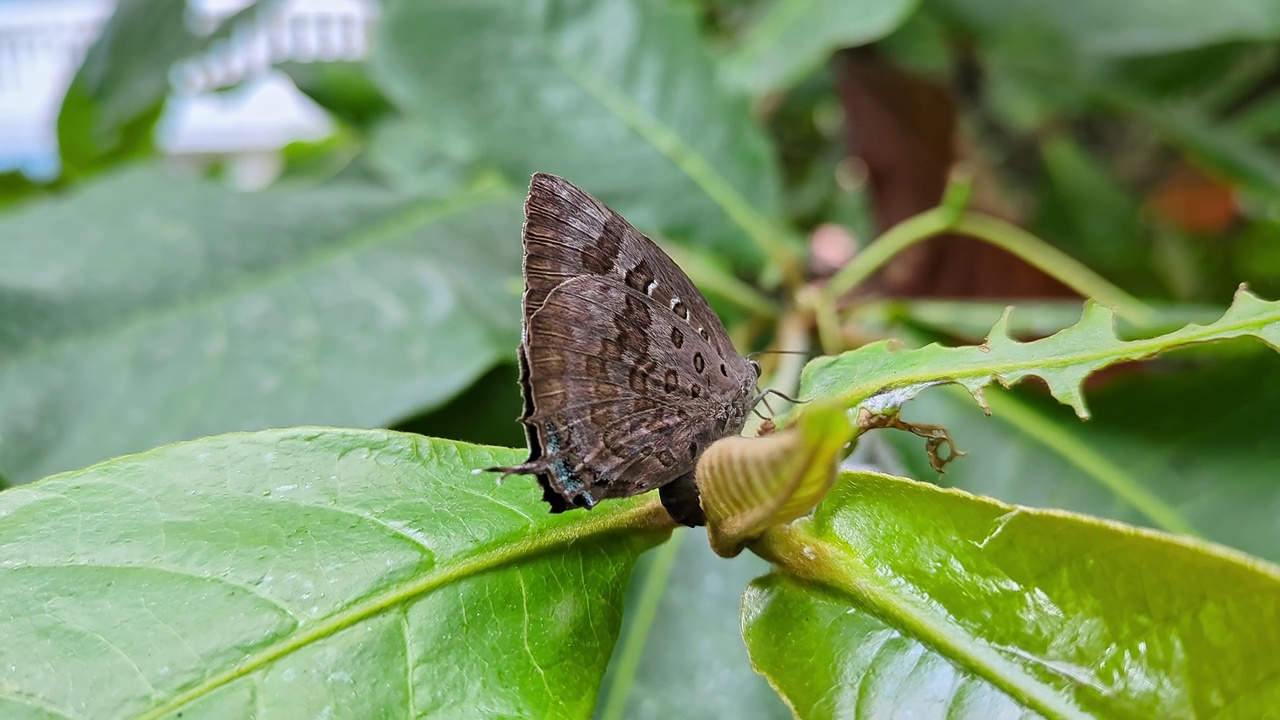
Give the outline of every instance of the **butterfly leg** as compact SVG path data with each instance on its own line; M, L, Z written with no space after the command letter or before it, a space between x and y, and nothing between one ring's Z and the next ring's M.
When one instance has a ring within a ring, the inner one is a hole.
M705 525L705 516L700 505L700 499L693 472L691 471L660 487L659 495L664 507L672 518L677 522L690 527L695 527Z

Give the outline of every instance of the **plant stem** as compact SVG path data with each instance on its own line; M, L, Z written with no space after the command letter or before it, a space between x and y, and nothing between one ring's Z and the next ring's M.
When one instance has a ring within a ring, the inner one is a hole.
M653 559L643 580L643 587L631 621L622 639L614 676L610 684L599 720L620 720L624 715L630 690L642 657L648 635L651 630L679 550L688 532L674 532L670 539L656 550Z
M949 231L970 236L1006 250L1081 294L1115 310L1118 314L1143 327L1155 317L1153 309L1108 281L1081 263L1017 226L994 217L973 213L956 214L953 207L938 207L910 218L891 228L861 252L832 278L823 290L823 302L833 307L837 299L863 282L890 259L906 248L940 233Z
M663 243L662 248L685 272L699 289L717 295L739 307L756 315L768 318L774 318L781 314L781 306L767 295L694 252L672 243Z
M762 378L759 385L764 388L768 388L794 396L799 387L801 373L808 360L804 354L791 354L795 351L804 352L809 351L808 323L806 315L802 312L790 312L783 316L778 323L776 349L789 351L788 354L783 354L774 371L766 378ZM756 436L762 420L754 414L749 414L743 433L749 437ZM781 417L787 413L783 412L776 416Z

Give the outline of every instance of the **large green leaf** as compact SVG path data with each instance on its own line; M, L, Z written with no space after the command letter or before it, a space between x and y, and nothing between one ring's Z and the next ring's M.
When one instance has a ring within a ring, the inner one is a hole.
M884 37L899 27L917 7L919 0L865 0L858 2L843 0L774 0L759 20L751 26L725 59L727 72L732 81L758 93L782 89L823 64L832 52L843 47L863 45Z
M1086 0L1071 3L1043 2L1039 0L933 0L991 37L1009 34L1046 32L1061 38L1077 49L1089 54L1120 55L1165 52L1234 40L1265 40L1280 37L1280 4L1255 0L1225 0L1213 3L1186 2L1170 3L1164 0Z
M703 531L680 529L664 546L645 556L638 565L626 601L628 612L600 697L597 720L640 720L678 717L687 720L731 718L738 720L781 720L791 715L763 678L751 671L736 612L747 584L767 569L765 562L747 552L730 561L713 554Z
M1276 407L1280 407L1280 358L1266 351L1241 358L1218 358L1212 363L1176 355L1141 372L1129 372L1090 392L1091 420L1083 424L1067 410L1028 393L988 392L993 417L987 418L962 391L930 390L906 406L902 415L912 421L945 425L967 455L951 464L941 478L929 467L920 443L897 433L888 436L911 475L1024 505L1061 508L1208 538L1277 562L1280 556L1280 456L1276 452Z
M429 0L395 4L383 17L375 64L381 81L394 101L472 146L473 151L521 180L536 170L564 175L599 197L638 226L715 244L732 256L759 257L747 237L770 249L785 246L773 219L780 209L777 175L768 146L750 117L746 101L718 85L713 60L700 40L693 4L648 0L536 0L528 3L499 0Z
M623 590L637 554L667 536L670 521L654 498L613 502L589 513L548 514L531 479L512 479L500 488L470 470L519 460L516 451L463 445L396 433L303 428L207 438L116 460L0 493L0 668L0 717L329 717L588 717L619 626Z
M1224 548L1062 512L1027 509L906 480L868 473L849 473L811 518L769 532L755 547L779 568L751 586L743 605L744 631L754 665L770 679L802 718L881 717L892 714L945 718L1124 718L1262 718L1280 702L1280 603L1280 568Z
M482 189L436 201L411 200L358 184L244 195L214 184L178 179L151 170L136 170L105 179L61 200L31 205L0 220L0 428L0 469L15 483L168 442L231 430L301 424L382 425L449 398L513 348L518 341L519 209L514 194Z

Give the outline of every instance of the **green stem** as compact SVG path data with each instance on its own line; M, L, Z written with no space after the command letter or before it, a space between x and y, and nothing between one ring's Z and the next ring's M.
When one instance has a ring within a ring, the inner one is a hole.
M768 318L777 317L781 312L781 306L767 295L695 253L675 244L663 243L662 248L686 273L698 288L710 294L714 294L755 315Z
M797 293L797 305L812 312L817 333L818 342L824 354L835 354L843 350L843 336L840 319L833 300L828 302L828 296L815 286L807 286Z
M973 213L955 214L953 208L939 207L914 216L889 229L860 253L834 276L824 289L825 301L834 306L835 300L863 282L890 259L908 247L940 233L948 231L970 236L1004 249L1061 282L1085 297L1092 298L1134 323L1144 326L1155 318L1154 310L1071 257L1017 226L994 217Z
M766 378L762 378L759 384L760 388L770 388L794 396L799 387L801 374L808 358L804 355L788 353L779 355L780 359L774 371ZM809 339L805 317L802 313L792 312L782 317L778 324L776 348L780 350L805 352L809 350ZM757 436L762 420L753 413L749 415L743 434L749 437ZM779 412L777 417L784 417L786 412Z
M906 248L949 229L952 224L950 212L936 208L907 219L892 227L862 250L846 265L830 279L824 289L824 295L833 300L839 298L862 283L892 258Z
M618 657L614 677L610 684L599 720L620 720L624 715L631 688L642 658L647 638L653 626L660 604L686 532L677 532L664 544L658 548L643 582L643 588L634 611L633 618L621 642L621 652Z

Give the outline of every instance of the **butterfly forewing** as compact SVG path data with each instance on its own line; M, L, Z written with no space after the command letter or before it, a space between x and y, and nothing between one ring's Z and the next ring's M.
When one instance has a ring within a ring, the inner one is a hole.
M634 495L677 481L692 488L691 475L698 456L713 440L741 431L757 379L752 364L737 354L721 322L684 273L656 245L610 209L566 180L540 173L534 176L526 204L524 329L519 355L525 427L531 455L524 464L492 471L535 474L554 513L572 506L590 507L601 499Z

